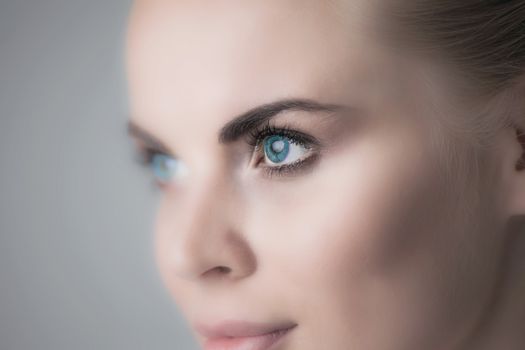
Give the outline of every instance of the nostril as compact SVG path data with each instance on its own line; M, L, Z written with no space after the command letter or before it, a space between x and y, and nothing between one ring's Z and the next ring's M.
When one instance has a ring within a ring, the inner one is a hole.
M217 268L218 272L222 273L226 273L224 274L231 272L231 268L224 266L218 266Z
M217 266L211 269L210 269L204 273L204 276L211 276L216 275L218 276L225 275L229 274L232 270L231 268L224 266Z

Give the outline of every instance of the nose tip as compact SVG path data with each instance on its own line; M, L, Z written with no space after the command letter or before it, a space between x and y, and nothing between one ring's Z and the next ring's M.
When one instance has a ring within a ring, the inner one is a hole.
M181 234L176 242L174 242L174 250L172 253L171 268L179 278L187 280L220 279L236 280L244 278L252 274L255 269L255 258L247 242L237 233L233 231L203 231L197 232L193 230ZM200 230L207 230L204 227Z
M212 167L200 172L203 176L194 176L192 182L179 197L164 202L157 219L161 226L157 227L158 233L158 249L161 253L161 261L166 264L160 268L169 273L169 276L192 281L217 280L237 280L245 278L254 273L257 266L255 254L246 237L249 235L242 231L245 225L242 193L239 193L230 173L219 167Z
M169 270L169 276L187 280L204 280L217 279L236 280L245 278L256 271L256 260L255 255L248 241L246 232L242 231L244 224L242 197L232 189L228 182L221 180L226 178L210 171L209 176L196 180L194 186L178 198L164 202L157 218L157 246L162 270Z

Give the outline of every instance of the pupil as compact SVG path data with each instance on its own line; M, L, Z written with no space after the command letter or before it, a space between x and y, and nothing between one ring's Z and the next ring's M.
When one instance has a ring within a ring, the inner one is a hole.
M272 145L272 149L276 152L281 152L284 148L284 143L281 139L280 141L275 141Z

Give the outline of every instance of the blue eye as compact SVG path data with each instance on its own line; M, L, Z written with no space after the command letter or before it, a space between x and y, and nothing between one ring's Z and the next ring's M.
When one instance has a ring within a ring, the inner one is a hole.
M155 153L150 156L149 164L153 173L155 179L158 183L162 184L166 184L170 182L187 174L187 168L178 160L168 155L161 153Z
M153 156L151 166L154 174L157 179L163 182L167 182L170 181L176 168L176 161L170 157L166 155L162 154L157 154Z
M265 158L274 164L279 164L286 160L286 164L292 163L301 159L304 155L308 153L308 148L294 141L288 137L280 135L272 135L264 139L264 150Z
M264 147L265 153L270 160L274 163L279 163L283 161L287 156L289 152L290 147L290 143L288 139L279 135L274 135L266 139L264 143Z

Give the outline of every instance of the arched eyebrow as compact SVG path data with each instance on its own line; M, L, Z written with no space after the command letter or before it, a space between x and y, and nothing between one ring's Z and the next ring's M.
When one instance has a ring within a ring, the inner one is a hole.
M165 144L151 133L132 120L129 120L127 124L127 131L129 136L136 139L141 141L146 146L168 154L172 153L167 145Z
M324 112L334 112L345 108L341 105L331 104L325 104L309 99L285 99L258 106L249 110L234 118L222 127L218 135L219 144L225 144L234 142L254 129L272 119L280 113L287 111ZM170 154L170 148L159 139L132 120L130 120L127 127L129 135L141 141L148 146Z
M218 137L219 143L224 144L230 143L235 141L252 130L267 122L280 113L291 110L297 111L316 112L336 112L344 107L340 105L330 104L325 104L309 99L285 99L280 100L253 108L229 121L220 131Z

